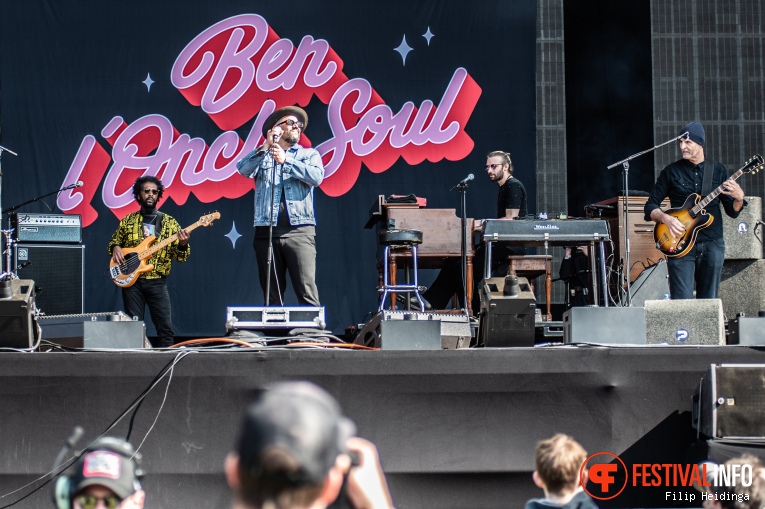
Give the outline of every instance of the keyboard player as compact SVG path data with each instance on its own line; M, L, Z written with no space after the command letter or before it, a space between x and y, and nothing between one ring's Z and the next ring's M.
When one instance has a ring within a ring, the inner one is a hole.
M527 200L526 191L521 181L513 176L514 167L509 152L493 151L487 155L485 169L490 180L497 183L499 187L497 199L497 219L506 219L525 218L527 211ZM445 309L453 295L458 294L460 306L464 306L464 293L462 286L461 260L457 258L449 259L432 284L423 296L434 309ZM492 276L505 276L508 268L507 256L514 254L525 254L524 248L504 246L495 246L492 255ZM480 308L478 286L483 277L485 261L484 246L482 243L477 249L474 257L473 284L476 289L473 293L472 309L475 314Z

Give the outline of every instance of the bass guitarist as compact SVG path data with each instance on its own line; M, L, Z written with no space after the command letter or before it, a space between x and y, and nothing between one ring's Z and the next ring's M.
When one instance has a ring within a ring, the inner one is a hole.
M137 247L149 235L157 236L157 243L177 233L177 240L157 251L149 261L154 267L151 271L141 274L133 285L121 289L126 314L139 320L144 320L145 309L147 305L158 336L158 342L155 346L162 348L173 346L174 334L171 321L171 304L166 282L174 259L180 262L186 261L190 253L189 234L174 218L157 210L158 203L162 197L164 189L161 181L153 176L142 176L136 180L133 186L133 194L141 209L124 217L120 222L108 245L108 251L114 263L125 264L124 249Z
M744 192L738 183L730 178L725 166L715 161L705 161L705 131L699 122L691 122L680 130L679 136L685 136L678 142L683 158L663 168L644 207L645 219L664 224L673 236L680 237L686 232L685 224L676 217L661 210L659 205L668 196L672 208L682 207L690 195L695 194L705 197L713 189L720 187L720 195L716 197L704 208L711 217L711 223L698 229L693 247L684 254L676 256L667 255L670 293L672 299L694 299L694 285L696 298L703 299L717 298L725 251L720 204L730 217L736 218L745 205Z

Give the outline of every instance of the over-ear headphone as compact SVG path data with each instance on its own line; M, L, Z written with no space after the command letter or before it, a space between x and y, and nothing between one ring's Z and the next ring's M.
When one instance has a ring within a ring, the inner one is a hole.
M133 462L133 492L142 489L140 480L143 476L143 471L140 467L141 459L140 453L136 453L132 445L128 442L121 439L110 437L101 437L79 454L78 459L74 467L78 469L73 475L60 475L56 482L54 492L54 502L57 509L72 509L72 500L81 480L81 473L83 466L83 458L89 453L95 451L107 451L118 454L128 461Z

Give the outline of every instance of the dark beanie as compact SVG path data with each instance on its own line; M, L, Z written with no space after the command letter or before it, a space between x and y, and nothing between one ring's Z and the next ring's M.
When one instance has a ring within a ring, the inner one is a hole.
M679 135L683 135L687 132L690 140L700 145L704 148L705 146L705 132L703 126L698 122L691 122L686 125L680 130Z

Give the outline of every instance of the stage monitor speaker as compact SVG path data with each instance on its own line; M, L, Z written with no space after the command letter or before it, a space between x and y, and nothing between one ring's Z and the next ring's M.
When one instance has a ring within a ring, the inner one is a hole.
M711 438L765 438L765 364L712 364L708 369L693 396L693 425L699 432Z
M758 316L759 311L765 310L765 260L724 260L719 291L719 296L722 301L725 315L732 318L742 313L746 316ZM730 249L727 245L726 252Z
M761 240L765 233L762 228L757 228L757 224L762 221L762 198L755 196L746 196L747 205L742 210L737 218L732 218L723 212L722 220L724 239L726 247L725 254L725 260L757 260L763 258L763 246Z
M721 299L689 299L687 300L646 300L645 306L647 329L647 339L649 344L687 345L725 345L725 324Z
M97 349L138 349L151 347L145 333L145 325L143 321L138 321L121 312L115 313L100 313L54 316L42 316L37 319L41 329L41 340L51 343L72 348Z
M667 263L662 259L657 263L648 267L641 272L639 276L630 286L632 306L643 307L646 300L657 300L668 299L670 295L668 279L668 272Z
M469 348L472 335L469 318L463 314L457 314L441 312L424 312L414 311L384 310L374 315L368 322L361 327L355 338L354 343L384 349L446 349ZM428 322L438 325L438 347L431 330L434 326L413 326L392 324L394 322Z
M34 281L17 279L9 281L0 281L0 347L11 348L32 348L35 343L34 298Z
M740 316L728 321L728 333L727 344L732 345L755 346L765 346L765 317L750 317Z
M26 244L20 243L15 245L15 269L20 277L34 280L38 293L36 297L36 303L37 309L49 315L76 314L83 313L84 285L84 245L42 244Z
M565 344L576 343L590 343L610 345L642 345L646 343L646 318L645 309L641 307L596 307L573 307L563 313L563 340Z
M533 347L535 340L536 298L526 278L511 275L504 277L497 277L486 279L482 282L480 290L480 300L481 304L479 334L478 341L486 347Z

